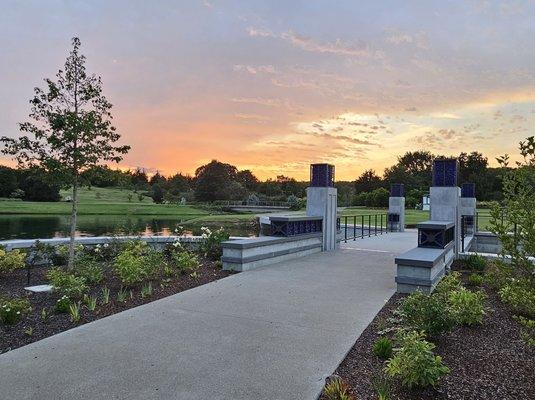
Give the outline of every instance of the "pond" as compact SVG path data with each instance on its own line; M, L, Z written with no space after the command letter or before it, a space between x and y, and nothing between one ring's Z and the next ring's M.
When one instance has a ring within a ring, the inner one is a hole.
M197 235L202 233L200 228L205 225L212 229L223 226L232 236L256 236L257 228L251 221L231 222L224 221L188 223L179 217L165 216L166 217L144 216L109 215L79 215L77 226L77 236L133 235L171 235L179 224L191 234ZM69 233L70 215L13 215L0 215L0 240L21 239L67 237Z

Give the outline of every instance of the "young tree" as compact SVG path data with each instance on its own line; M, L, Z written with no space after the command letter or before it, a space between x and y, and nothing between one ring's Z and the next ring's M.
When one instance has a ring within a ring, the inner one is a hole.
M30 100L31 112L29 116L32 121L19 124L21 131L30 134L16 139L1 137L4 145L2 152L14 156L21 167L37 166L61 176L63 181L72 185L72 207L68 266L72 268L74 257L74 238L76 230L78 195L81 173L86 169L96 166L103 162L119 162L129 150L131 146L114 146L120 137L112 124L111 105L103 94L101 78L86 73L85 58L80 52L80 40L75 37L72 41L72 49L66 61L64 70L58 72L55 80L45 79L46 85L44 89L34 88L35 96Z

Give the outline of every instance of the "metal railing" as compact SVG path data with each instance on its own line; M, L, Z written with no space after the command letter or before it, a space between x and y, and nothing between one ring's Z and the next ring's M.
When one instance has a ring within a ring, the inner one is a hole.
M347 215L340 217L339 231L343 234L343 239L346 244L348 240L356 240L357 238L361 238L381 235L388 232L388 213L379 213L377 214Z

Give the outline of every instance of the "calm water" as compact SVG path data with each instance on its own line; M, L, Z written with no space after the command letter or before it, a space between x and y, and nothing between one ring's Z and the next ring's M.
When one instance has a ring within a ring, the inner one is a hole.
M167 235L172 234L175 228L180 225L193 234L201 234L200 226L207 226L211 228L218 228L222 226L229 231L231 235L240 236L254 236L257 232L251 223L245 222L236 224L219 222L215 223L206 222L195 224L189 224L178 218L169 217L139 216L104 215L83 215L78 217L78 236L94 236L119 234L140 235ZM69 232L69 224L70 216L64 215L0 215L0 240L15 239L40 238L68 237Z

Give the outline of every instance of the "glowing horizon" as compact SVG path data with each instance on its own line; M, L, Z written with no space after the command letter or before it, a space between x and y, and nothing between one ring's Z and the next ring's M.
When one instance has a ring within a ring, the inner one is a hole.
M202 1L180 4L160 0L156 7L140 1L50 2L9 2L0 18L0 32L6 40L1 45L0 79L4 88L0 94L0 135L18 136L17 123L26 120L33 88L61 68L67 55L71 36L80 36L89 71L103 77L105 95L114 105L115 126L132 149L121 164L122 169L140 167L168 175L178 172L193 174L197 167L214 159L252 170L261 180L281 174L307 180L309 163L328 162L336 165L337 180L353 180L370 167L380 174L406 151L428 150L436 154L457 155L461 152L480 151L496 166L494 158L508 152L515 160L519 140L535 134L535 46L533 42L535 5L520 1L432 2L405 4L403 10L379 2L322 2ZM0 163L13 165L12 161L0 157Z

